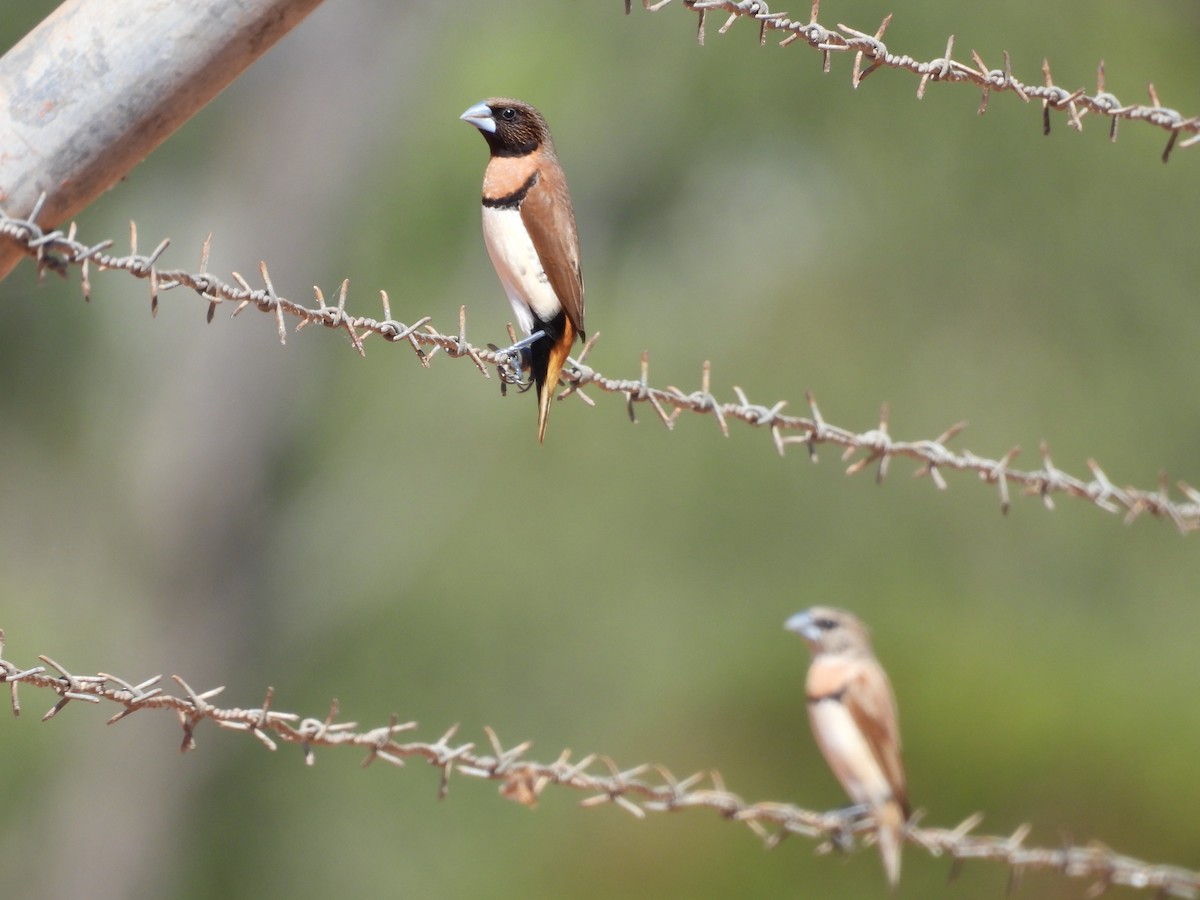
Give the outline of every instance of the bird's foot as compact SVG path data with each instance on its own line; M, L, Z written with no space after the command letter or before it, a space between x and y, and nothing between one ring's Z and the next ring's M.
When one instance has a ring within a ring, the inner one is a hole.
M498 369L501 381L502 391L507 384L516 385L522 393L531 386L531 382L522 381L522 371L529 366L529 347L546 335L544 331L539 330L503 349L488 345L500 358Z
M845 853L854 847L854 833L857 825L870 816L870 807L865 804L858 804L827 813L830 823L829 839L834 848Z

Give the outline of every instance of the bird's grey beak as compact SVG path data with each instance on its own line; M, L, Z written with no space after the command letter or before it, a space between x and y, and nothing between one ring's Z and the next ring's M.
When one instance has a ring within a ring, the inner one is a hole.
M785 629L792 631L811 641L817 640L821 634L809 611L802 611L791 616L785 623Z
M494 133L496 129L496 123L491 110L485 103L481 102L469 108L461 114L460 119L466 121L482 131Z

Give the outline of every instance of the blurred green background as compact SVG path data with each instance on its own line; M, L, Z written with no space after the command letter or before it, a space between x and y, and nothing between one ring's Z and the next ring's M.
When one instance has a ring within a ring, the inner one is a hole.
M1033 823L1032 844L1097 840L1141 858L1200 869L1197 543L1150 519L1132 525L1068 498L1052 513L1024 497L1002 518L992 489L959 475L942 494L898 460L887 483L845 477L836 453L775 455L768 433L685 416L669 434L646 407L632 426L618 397L559 403L539 449L532 396L501 397L468 363L440 357L424 372L408 350L373 339L360 360L340 334L307 328L278 346L273 318L252 311L208 325L195 295L168 293L152 320L145 286L119 274L95 274L93 299L23 263L0 290L0 615L9 660L29 666L44 652L78 672L177 673L199 688L225 684L227 705L254 707L273 684L278 708L322 717L332 696L364 726L413 717L429 741L454 722L481 743L485 724L549 762L565 747L688 772L715 767L741 796L830 809L846 801L811 743L800 691L808 653L782 621L812 603L848 606L868 621L898 694L912 797L936 826L983 811L985 834ZM955 445L996 457L1018 443L1029 467L1045 437L1059 466L1081 475L1094 456L1114 481L1152 488L1159 473L1200 483L1197 149L1160 163L1164 133L1126 123L1115 146L1099 119L1042 137L1040 108L1003 95L981 119L975 90L934 84L918 103L912 76L881 70L852 93L846 56L827 78L807 47L759 49L747 23L698 47L682 6L624 17L621 2L326 4L78 220L83 240L124 239L135 218L143 249L171 236L165 266L196 268L203 236L213 231L212 271L254 274L264 258L281 293L300 300L350 277L352 311L375 316L382 287L401 321L429 314L446 331L466 303L472 340L501 342L510 313L479 236L478 191L487 148L457 114L486 95L511 94L538 104L552 124L579 216L596 368L631 378L648 348L654 384L697 388L702 361L712 359L714 391L803 410L809 387L832 423L867 430L886 399L897 438L929 438L963 417L971 426ZM205 726L188 756L171 715L146 713L106 729L108 711L75 704L48 725L36 721L51 698L26 690L23 717L0 716L0 869L5 897L689 897L882 897L885 883L874 849L837 860L798 838L767 854L751 833L704 810L635 821L616 808L579 809L579 794L551 789L534 812L496 797L495 785L458 778L444 803L426 766L360 768L358 753L326 751L307 769L295 747L271 754L250 738ZM1046 55L1060 85L1092 87L1099 58L1122 102L1142 102L1151 79L1167 106L1200 113L1194 2L1035 4L906 4L827 3L821 19L870 30L894 7L891 49L931 59L948 36L1033 82ZM947 887L948 863L908 847L899 897L1000 897L1008 872L976 863ZM0 24L7 48L55 6L32 2L8 7ZM1021 897L1082 897L1087 884L1031 873Z

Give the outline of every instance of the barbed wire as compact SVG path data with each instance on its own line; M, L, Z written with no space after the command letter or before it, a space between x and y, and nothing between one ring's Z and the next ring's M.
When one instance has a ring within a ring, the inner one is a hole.
M391 716L387 724L363 730L356 722L338 721L339 705L335 699L322 719L274 710L275 690L269 687L261 705L253 709L223 708L208 702L224 691L224 686L197 692L178 674L171 677L183 694L165 693L161 674L135 684L111 673L79 676L46 655L37 656L42 664L25 669L4 658L4 632L0 628L0 681L9 685L13 715L20 717L19 687L51 691L59 698L41 718L50 721L71 703L112 704L121 708L106 721L110 726L142 710L165 709L175 712L183 732L180 752L196 749L196 727L209 720L222 729L249 733L272 752L282 743L299 746L307 765L315 765L315 748L353 747L365 751L364 768L378 761L401 768L407 759L419 759L440 770L439 799L447 796L452 774L499 782L500 796L533 808L546 787L555 786L587 793L581 807L614 804L640 820L650 813L707 808L750 829L770 850L791 834L819 840L818 852L847 851L872 840L873 824L870 818L841 811L818 812L775 801L749 803L727 789L718 771L704 771L679 779L664 765L646 764L624 769L607 756L592 753L574 761L568 748L549 764L526 759L531 741L505 747L493 728L484 727L487 745L481 752L474 742L456 742L457 724L433 741L400 741L397 736L416 730L418 723ZM1025 824L1008 836L973 835L983 816L976 813L952 829L921 826L919 813L908 826L906 839L936 857L947 856L952 862L954 876L968 859L1004 862L1010 870L1010 888L1026 870L1053 870L1068 877L1093 880L1093 895L1114 884L1158 892L1158 897L1200 897L1200 872L1137 860L1098 844L1042 848L1024 846L1031 827Z
M1021 448L1016 445L997 460L966 451L954 452L947 445L967 427L961 420L932 440L899 441L889 436L889 406L883 404L877 426L861 432L826 422L811 390L805 395L811 416L786 415L787 400L767 405L752 402L741 388L733 386L736 402L719 400L711 391L711 363L702 363L699 390L652 387L649 382L649 353L642 353L640 378L611 378L585 364L599 335L597 331L562 376L568 384L558 398L574 394L590 406L596 405L585 389L624 396L630 420L636 422L636 404L648 404L669 431L684 411L712 417L727 437L731 421L768 430L780 456L795 445L804 446L815 463L819 445L841 447L847 474L854 475L874 466L877 482L883 483L893 458L908 458L920 464L913 475L928 478L942 491L948 488L943 471L970 472L996 488L1002 513L1010 508L1010 484L1022 493L1040 497L1047 509L1054 509L1056 494L1081 499L1109 513L1123 513L1127 524L1146 514L1170 521L1184 535L1200 528L1200 491L1183 481L1175 482L1185 500L1172 499L1165 473L1160 472L1158 490L1116 486L1093 458L1086 461L1092 477L1086 480L1055 467L1046 441L1040 443L1041 468L1026 470L1012 468ZM254 288L236 271L233 286L207 271L212 234L203 242L198 272L157 267L170 239L163 239L149 255L139 255L136 224L130 223L131 254L119 257L108 253L112 239L88 246L76 240L76 226L47 232L36 224L41 202L26 220L0 211L0 234L10 238L35 259L40 274L48 270L65 275L78 266L84 298L90 301L90 269L118 270L148 281L152 314L157 311L161 292L186 286L208 302L207 319L210 323L219 304L233 303L232 317L251 306L275 318L280 342L286 344L288 316L297 320L296 331L314 323L346 333L358 354L365 354L364 341L373 334L391 343L407 344L425 368L440 349L453 358L469 358L486 379L493 365L503 385L519 382L520 372L514 355L507 350L473 345L466 338L466 306L460 307L458 334L441 333L432 326L430 315L407 325L392 318L387 291L380 291L383 319L347 313L348 280L339 286L336 305L328 304L320 288L313 288L318 305L310 309L277 293L265 263L259 263L264 288Z
M1048 59L1042 59L1043 84L1024 83L1013 76L1009 53L1004 50L1004 68L989 68L975 50L970 51L974 67L952 58L956 37L950 34L942 57L924 61L890 51L882 39L893 18L889 13L872 35L840 23L831 29L817 22L821 0L812 0L809 22L792 19L785 12L771 12L765 0L681 0L683 8L698 13L697 41L704 44L708 12L728 13L718 32L725 35L739 19L748 19L758 24L760 45L765 45L768 31L785 32L781 47L801 40L823 54L823 72L830 72L832 53L853 52L852 87L857 88L866 77L881 67L905 70L919 76L917 98L922 99L929 83L969 83L982 90L978 114L986 113L992 92L1010 92L1025 102L1041 101L1043 134L1051 133L1051 110L1067 112L1069 127L1082 132L1084 117L1090 113L1109 118L1109 140L1116 141L1119 120L1145 122L1170 133L1161 157L1165 164L1176 146L1184 149L1200 142L1200 116L1187 117L1176 110L1161 105L1153 83L1148 84L1149 104L1124 104L1107 89L1104 60L1098 63L1096 92L1090 95L1082 88L1070 90L1054 84ZM673 0L641 0L645 9L655 13ZM626 14L630 14L633 0L624 0ZM1192 135L1178 143L1181 134Z

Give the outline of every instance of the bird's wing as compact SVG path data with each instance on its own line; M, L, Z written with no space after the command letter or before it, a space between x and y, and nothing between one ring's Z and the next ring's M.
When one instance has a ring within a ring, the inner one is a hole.
M847 675L854 688L845 692L845 701L849 712L860 729L885 775L899 804L907 812L906 779L901 756L901 745L894 697L890 682L880 664L875 659L857 659Z
M584 335L584 314L583 281L579 256L579 245L571 201L560 169L555 168L542 173L545 190L531 191L521 206L521 216L549 281L565 312L579 334Z

